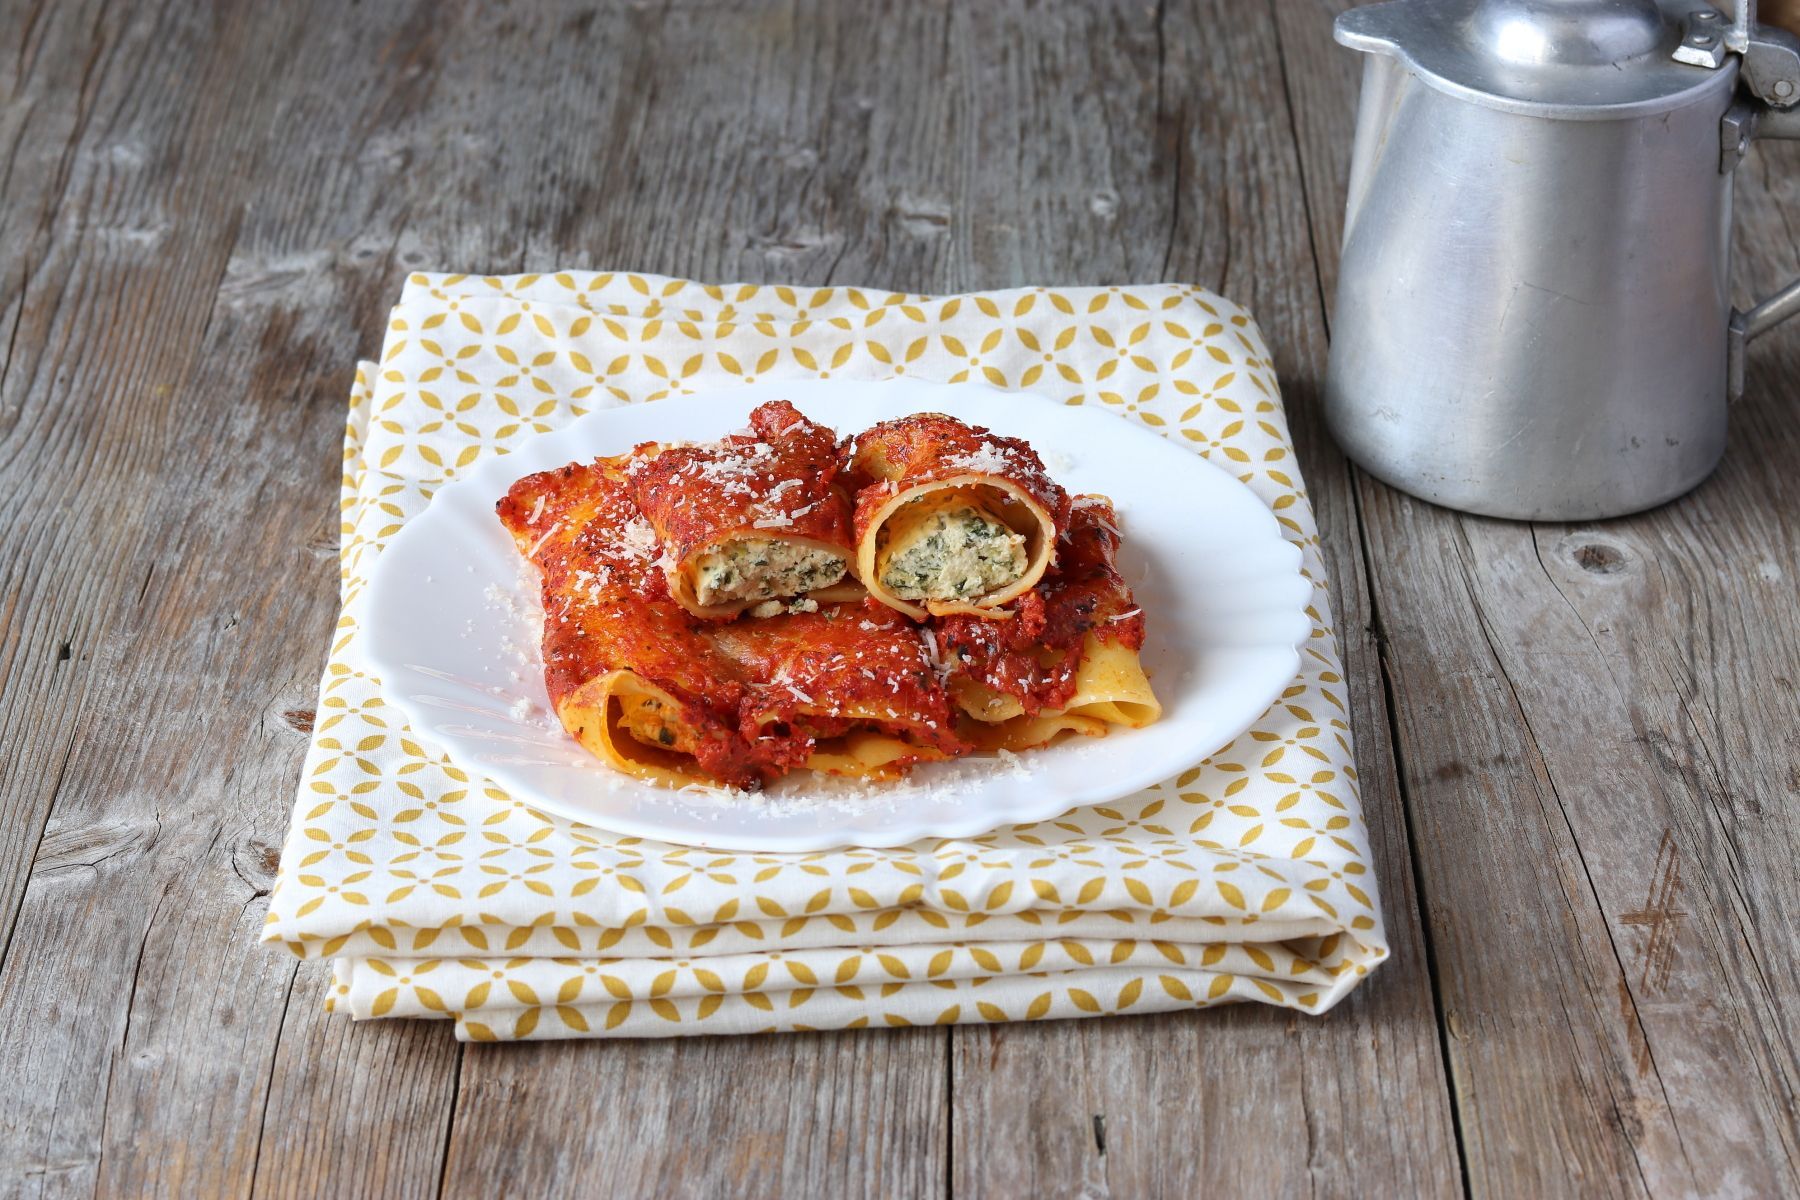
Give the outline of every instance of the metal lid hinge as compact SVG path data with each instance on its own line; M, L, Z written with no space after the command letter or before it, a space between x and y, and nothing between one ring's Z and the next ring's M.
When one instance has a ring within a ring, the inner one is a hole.
M1727 48L1743 57L1742 79L1749 91L1772 108L1785 109L1800 103L1800 38L1779 27L1760 24L1756 18L1756 0L1736 0L1736 18L1726 36Z

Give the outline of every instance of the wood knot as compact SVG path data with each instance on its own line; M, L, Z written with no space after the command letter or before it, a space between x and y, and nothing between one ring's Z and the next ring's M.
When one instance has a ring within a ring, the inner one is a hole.
M1629 544L1596 530L1575 531L1562 540L1557 547L1558 556L1589 576L1608 577L1624 575L1633 571L1637 565L1638 556Z
M1593 543L1580 546L1574 552L1574 558L1578 566L1589 572L1604 574L1616 573L1624 568L1625 558L1617 549L1601 544Z
M281 850L254 837L231 847L230 864L233 871L250 889L252 900L268 895L279 868Z
M285 710L282 715L283 719L291 728L304 733L309 733L313 731L316 719L316 710L310 709Z
M897 198L890 211L900 228L909 235L916 238L928 239L947 233L952 225L952 211L947 203L936 199L904 194Z
M53 820L46 826L32 870L35 877L49 878L84 870L99 873L105 864L118 860L115 866L122 866L143 857L160 835L160 823L153 817L143 820L129 819L88 824L73 824Z

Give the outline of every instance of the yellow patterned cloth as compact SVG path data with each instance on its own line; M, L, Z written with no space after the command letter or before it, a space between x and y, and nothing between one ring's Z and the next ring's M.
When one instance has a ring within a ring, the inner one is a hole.
M361 365L350 403L342 491L342 613L322 682L315 729L263 936L300 956L334 961L330 1006L358 1017L451 1017L462 1039L649 1036L1015 1020L1163 1011L1248 999L1321 1013L1387 954L1358 797L1347 708L1312 513L1294 459L1267 348L1246 312L1199 287L1034 288L947 298L841 288L718 286L629 273L496 277L414 274L391 315L380 362ZM591 410L761 381L900 377L985 383L1116 411L1227 467L1270 505L1316 586L1301 674L1253 730L1178 777L1118 802L975 838L800 854L719 852L612 835L540 815L416 740L355 653L365 578L384 546L448 479Z

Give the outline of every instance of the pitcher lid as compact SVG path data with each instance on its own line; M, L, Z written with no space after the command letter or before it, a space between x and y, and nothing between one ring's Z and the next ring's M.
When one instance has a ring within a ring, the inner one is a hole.
M1343 13L1335 25L1337 41L1354 49L1395 55L1433 86L1482 104L1563 119L1616 117L1677 107L1735 72L1735 58L1724 54L1729 17L1700 0L1389 0Z

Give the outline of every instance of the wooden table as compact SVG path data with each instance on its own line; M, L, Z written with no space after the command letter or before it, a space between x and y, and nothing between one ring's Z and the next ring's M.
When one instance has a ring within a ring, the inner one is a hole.
M239 4L0 0L0 149L0 1191L7 1195L1238 1195L1792 1195L1800 1193L1800 534L1800 326L1758 344L1724 466L1695 494L1656 513L1595 526L1523 525L1460 516L1411 500L1347 467L1317 416L1358 65L1329 38L1334 0L620 2L499 8L448 0ZM324 972L256 945L334 614L339 437L353 360L378 350L383 315L409 268L526 271L566 266L941 292L1042 282L1198 281L1251 305L1275 348L1335 583L1363 780L1395 959L1322 1020L1256 1007L1165 1017L750 1039L462 1047L441 1023L352 1023L320 1012ZM1747 296L1800 270L1800 152L1760 148L1740 174L1740 279Z

